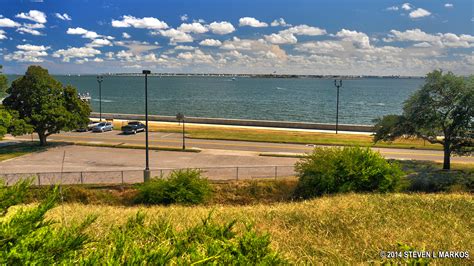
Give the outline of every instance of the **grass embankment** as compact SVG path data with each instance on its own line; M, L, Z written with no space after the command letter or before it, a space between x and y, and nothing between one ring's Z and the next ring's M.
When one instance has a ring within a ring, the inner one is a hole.
M48 216L56 220L67 219L67 222L79 221L90 214L98 214L99 218L87 231L97 242L103 240L111 225L124 224L127 218L141 210L146 213L148 222L163 216L179 229L197 224L212 211L215 222L228 222L235 219L241 222L253 222L258 232L267 232L271 234L272 246L292 263L302 264L309 263L336 264L381 261L379 254L381 250L389 251L398 250L397 243L403 243L412 246L417 250L454 250L474 252L474 228L473 224L474 198L469 194L348 194L327 197L301 202L266 205L236 206L222 205L186 207L182 206L160 207L122 207L98 205L64 204L51 211ZM472 260L437 260L433 262L447 264L472 263ZM243 230L243 225L239 223L238 230Z
M373 137L369 135L359 134L340 134L317 132L293 131L252 128L241 128L229 126L219 126L211 125L207 126L201 125L186 124L186 134L188 138L204 139L233 140L281 143L306 144L327 145L355 146L372 147L403 148L409 148L442 150L442 146L438 144L431 144L420 139L403 139L397 140L391 143L385 142L373 143ZM181 133L182 128L180 125L171 123L153 123L149 125L150 131L154 131L176 133ZM122 121L115 121L115 127L119 129L122 125Z

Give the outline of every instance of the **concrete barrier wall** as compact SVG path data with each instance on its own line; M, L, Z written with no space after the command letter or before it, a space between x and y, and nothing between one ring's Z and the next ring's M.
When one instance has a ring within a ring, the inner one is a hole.
M189 117L185 118L186 123L209 124L224 125L247 126L269 127L284 128L306 129L327 130L335 130L335 124L316 123L298 122L275 121L261 120L228 119L220 118L211 118ZM138 120L145 120L145 115L135 114L122 114L102 113L102 118L105 119ZM339 124L339 131L373 132L373 126L367 125ZM149 121L172 122L177 122L176 117L172 116L148 115ZM99 113L92 112L90 117L99 118Z

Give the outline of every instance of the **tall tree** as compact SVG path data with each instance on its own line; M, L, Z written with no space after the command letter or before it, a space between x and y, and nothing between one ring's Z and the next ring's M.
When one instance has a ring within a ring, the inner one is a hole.
M474 78L472 75L469 79L459 76L455 76L452 72L444 73L439 69L427 74L425 84L417 91L405 102L402 115L391 115L385 116L381 119L376 120L374 141L392 141L395 139L403 137L415 137L424 139L432 143L438 143L443 145L444 153L444 158L443 169L450 169L450 159L452 153L459 154L472 154L474 150Z
M38 135L40 140L40 145L47 145L47 136L64 131L69 131L87 124L89 115L91 111L89 105L78 97L76 89L69 85L65 87L59 82L49 75L48 71L39 66L30 66L24 76L14 81L11 86L7 91L9 95L3 102L5 107L9 110L17 113L19 119L24 121L23 128L12 130L14 134L26 133L27 128L25 124L30 126Z
M3 94L4 96L8 87L8 81L6 75L3 74L2 71L3 66L1 64L0 67L0 97L3 97Z

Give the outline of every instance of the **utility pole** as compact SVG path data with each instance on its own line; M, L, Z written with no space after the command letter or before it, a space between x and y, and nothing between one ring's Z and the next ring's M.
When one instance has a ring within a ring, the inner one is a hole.
M338 115L339 111L339 90L341 86L342 88L342 80L338 80L340 81L338 83L337 80L334 80L334 85L336 86L337 90L337 100L336 117L336 134L338 134L338 119L339 113Z
M100 115L99 117L101 123L102 120L102 110L101 106L102 102L101 97L101 84L103 81L103 77L102 75L98 75L97 77L97 81L99 85L99 110Z
M146 166L144 172L144 182L146 182L150 180L149 158L149 145L148 130L149 132L148 125L148 95L147 80L148 74L152 74L150 70L143 70L142 72L145 76L145 111L146 127L145 131L146 133Z

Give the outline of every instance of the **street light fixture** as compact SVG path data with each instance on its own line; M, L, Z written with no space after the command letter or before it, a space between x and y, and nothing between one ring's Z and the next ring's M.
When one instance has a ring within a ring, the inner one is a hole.
M340 81L338 83L337 80L334 80L334 85L336 86L337 90L337 101L336 118L336 134L338 134L338 121L339 105L339 88L342 87L342 80L338 80Z
M184 114L180 113L179 112L176 116L176 117L178 121L182 122L182 149L185 150L185 118Z
M143 70L142 72L145 76L145 117L146 125L145 129L146 135L146 166L144 172L144 182L145 182L149 181L150 177L149 160L149 150L148 131L148 90L147 86L148 74L152 74L150 70Z
M101 122L102 120L102 110L101 106L102 102L101 97L101 84L103 81L103 77L102 75L98 75L97 77L97 81L99 85L99 111L100 115L99 118Z

